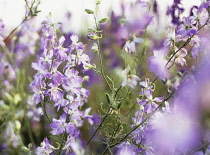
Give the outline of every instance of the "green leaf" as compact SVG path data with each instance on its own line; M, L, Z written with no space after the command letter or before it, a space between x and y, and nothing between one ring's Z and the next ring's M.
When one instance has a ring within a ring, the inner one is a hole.
M94 11L89 9L85 9L85 12L89 14L93 14L94 12Z
M104 23L108 21L110 19L108 18L103 18L98 22L100 23Z
M111 104L111 101L108 93L104 94L106 95L106 97L108 104Z
M98 31L92 28L88 28L88 31L91 32L98 32Z

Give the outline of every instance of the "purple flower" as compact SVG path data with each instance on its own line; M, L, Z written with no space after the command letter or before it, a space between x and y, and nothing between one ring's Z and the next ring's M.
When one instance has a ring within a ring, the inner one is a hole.
M89 125L93 125L94 121L93 120L93 116L91 115L89 115L89 113L91 109L91 107L90 107L86 109L84 113L84 116L83 117L91 124Z
M167 67L166 69L167 60L165 59L166 51L167 53L166 49L163 49L159 51L153 51L154 55L154 56L149 57L148 60L149 69L155 73L157 74L160 79L164 79L168 77L169 75Z
M50 126L52 129L51 133L54 135L56 135L64 133L64 132L71 133L71 132L74 127L75 126L71 124L73 123L66 123L66 113L62 114L58 120L54 118L53 119L53 123L50 124Z
M67 48L65 48L62 46L65 40L64 36L63 35L58 41L58 43L57 47L54 48L53 51L56 56L57 60L62 61L63 60L64 62L67 58L67 55L66 51L67 53Z
M68 105L69 103L69 101L65 99L61 98L63 99L58 100L60 101L55 102L54 107L57 107L57 111L59 111L60 107L64 107Z
M128 142L123 142L117 146L118 148L116 155L137 155L136 151L138 150L136 149L135 145L131 144Z
M55 102L59 101L62 97L63 99L63 94L58 86L51 83L50 82L49 87L52 87L44 92L47 94L49 92L50 92L50 96L49 94L50 97L50 101L51 100Z
M83 121L82 119L84 115L84 113L78 109L80 105L75 101L72 102L74 103L69 104L68 107L63 108L65 109L63 110L71 116L71 122L77 127L81 127L83 125Z
M32 62L32 63L31 67L36 70L37 70L39 74L43 75L43 77L48 77L48 79L51 75L52 74L48 72L48 67L47 63L40 61L38 63Z
M180 34L183 38L184 40L186 37L190 37L197 34L197 28L193 26L193 21L189 18L191 17L183 17L183 24L182 24L178 27L177 32L178 36Z
M148 10L148 4L145 2L141 2L139 1L134 4L136 5L131 5L128 9L128 14L126 14L126 18L128 22L124 25L124 27L128 33L129 34L133 34L137 35L138 34L148 26L151 22L153 18L153 17Z
M152 91L150 90L146 90L144 91L144 95L145 95L147 99L141 100L143 101L137 100L137 101L139 105L141 105L145 106L144 110L146 111L144 112L150 113L154 111L158 106L159 105L155 103L158 102L162 102L163 100L163 98L161 97L157 97L153 98Z
M173 109L173 113L160 113L160 112L154 115L151 122L153 125L153 130L152 134L150 134L148 138L151 138L156 149L155 151L161 154L164 152L166 152L170 154L174 154L176 150L180 150L184 152L189 151L191 147L193 147L194 142L198 142L197 132L196 134L197 126L197 122L193 122L193 121L185 112L180 109L176 108L178 109Z
M153 89L154 85L150 82L149 78L145 78L145 81L142 81L138 83L143 87L143 89L141 93L142 95L144 90L148 90Z
M70 48L70 52L74 50L74 49L79 50L83 50L84 48L84 44L83 46L82 42L78 42L79 39L77 35L73 34L70 38L72 42L72 44L68 47Z

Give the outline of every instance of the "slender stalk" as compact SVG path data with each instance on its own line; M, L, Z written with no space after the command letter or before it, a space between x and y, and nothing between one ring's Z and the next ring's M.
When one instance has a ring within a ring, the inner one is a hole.
M46 97L44 95L44 102L41 102L41 105L47 118L50 123L52 123L52 122L47 113L45 106L46 101Z
M112 90L112 89L104 73L103 66L103 62L101 53L100 48L100 41L98 37L97 42L97 44L99 52L98 55L99 53L100 67L101 73L104 79L111 90ZM97 15L93 14L94 19L97 31L101 30L100 29L99 26L97 22L96 16ZM98 31L97 34L98 36Z
M112 143L114 137L118 131L120 126L120 123L118 123L118 125L116 129L113 133L112 138L111 136L109 143L108 141L108 145L103 153L103 155L107 152L110 147L110 143ZM135 106L137 104L135 103L127 113L125 117L127 118L127 117Z
M98 131L107 117L108 117L109 113L107 113L102 120L100 124L95 131L91 137L84 146L84 148L88 145Z

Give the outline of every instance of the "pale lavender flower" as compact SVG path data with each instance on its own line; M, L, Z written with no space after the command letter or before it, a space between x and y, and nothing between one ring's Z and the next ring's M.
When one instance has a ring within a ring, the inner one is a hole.
M17 131L16 133L16 128L14 123L10 121L8 121L6 125L6 128L2 134L2 136L1 137L6 140L7 147L8 146L16 148L21 145L21 142L20 135L18 135Z
M127 22L124 26L128 34L136 34L134 35L141 33L151 22L153 18L153 17L148 10L149 10L149 6L148 3L140 1L139 1L134 4L136 5L131 5L127 7L128 9L125 15Z
M67 53L66 53L68 49L63 47L63 44L65 40L65 37L63 36L62 35L58 41L57 40L58 44L57 42L58 45L56 47L55 46L53 50L55 57L56 55L56 59L59 61L63 61L62 60L64 61L67 60Z
M93 116L91 115L89 115L90 110L91 112L91 107L90 107L86 109L84 113L84 116L83 117L88 121L90 125L93 125L94 121L93 120Z
M84 44L83 46L82 42L78 42L79 40L78 36L74 34L70 37L70 38L72 42L72 44L68 47L70 48L70 52L74 50L74 49L79 50L83 50L84 48Z
M48 79L51 75L52 74L48 72L48 65L44 62L39 61L38 63L34 62L33 61L31 67L39 72L37 73L43 75L43 77L48 77Z
M44 92L40 90L36 91L35 89L34 92L34 93L31 97L32 100L37 104L43 101L44 99Z
M139 38L134 37L136 36L131 36L127 42L125 44L123 48L124 50L130 54L136 51L136 49L135 44L138 43L143 42L143 39Z
M131 75L130 72L130 70L128 66L122 73L124 78L124 80L122 84L122 88L123 87L127 85L132 88L134 89L136 87L137 83L138 80L139 82L140 78L139 77L135 75Z
M51 154L56 148L50 144L48 139L46 138L43 139L45 140L41 143L41 147L38 147L36 150L36 154L38 155L42 155L40 154L45 155L51 155Z
M180 64L182 66L186 65L186 61L184 57L187 56L187 50L184 48L183 48L179 50L178 53L175 54L168 65L169 66L170 66L174 63L173 62L177 64ZM178 50L175 46L175 51L177 51Z
M68 105L69 103L69 101L65 99L61 98L63 99L58 100L60 101L55 102L54 107L57 107L57 111L59 111L60 107L64 107Z
M180 109L176 109L172 111L174 112L168 113L163 113L158 116L154 115L152 122L154 128L153 132L154 133L150 135L153 140L153 144L154 144L156 148L156 152L161 153L167 152L171 154L175 153L176 150L189 151L190 147L192 147L194 142L195 142L199 139L196 140L197 132L196 134L197 123L195 122L186 114Z
M189 18L191 17L183 17L183 24L180 25L177 30L177 34L180 34L183 38L190 37L197 34L197 29L194 25L193 27L193 21Z
M143 81L139 82L139 86L140 84L143 88L141 93L140 91L140 94L143 94L144 90L150 90L151 88L151 91L154 87L154 84L151 83L149 79L150 78L145 78L145 81Z
M74 102L68 105L68 106L64 108L64 111L71 116L71 121L76 127L80 127L82 126L84 121L82 119L84 115L84 113L78 109L80 105L75 101L71 101Z
M123 142L117 146L118 148L116 155L137 155L136 151L138 150L136 149L135 145L131 144L128 142Z
M36 102L34 100L30 99L28 101L27 99L27 104L28 104L27 108L28 108L27 114L28 118L32 121L39 122L40 120L40 115L43 115L43 109L40 107L36 107Z
M192 10L193 16L190 16L190 18L193 22L197 23L201 23L199 24L204 25L207 21L209 17L208 11L206 9L202 9L198 8L197 10L197 8L193 8Z
M62 97L63 99L63 94L58 86L51 83L50 82L49 87L52 87L44 92L46 93L44 94L48 94L50 91L49 97L50 95L50 100L54 101L55 102L59 101Z
M176 40L175 27L171 27L169 30L169 32L167 34L167 38L164 42L163 44L164 46L168 46L173 47L173 45L174 45Z
M75 126L71 124L73 123L66 123L66 113L65 113L61 115L59 119L57 119L53 118L53 121L50 125L50 126L52 129L51 133L54 135L56 135L64 133L66 131L67 133L71 133L71 132L74 127Z
M83 66L89 64L90 63L90 59L89 56L83 53L83 50L79 49L78 51L77 49L76 56L74 59L76 60L76 64L78 65L83 64ZM85 68L84 66L83 68Z
M167 52L166 49L163 49L159 51L153 51L154 55L154 56L149 57L148 60L149 69L153 72L157 74L160 79L164 79L168 77L169 75L167 67L166 69L167 60L165 59L166 53Z
M153 98L152 91L153 90L145 90L144 92L144 96L145 95L147 99L141 100L143 101L137 100L137 101L139 105L143 105L144 107L145 112L150 113L154 111L158 106L159 105L155 102L162 102L163 100L163 98L161 97L157 97Z

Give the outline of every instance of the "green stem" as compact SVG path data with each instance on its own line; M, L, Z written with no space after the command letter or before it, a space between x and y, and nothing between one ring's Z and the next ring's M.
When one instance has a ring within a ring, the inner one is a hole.
M96 129L94 133L88 141L84 146L84 148L88 145L98 131L99 129L102 125L106 118L108 117L109 113L107 113L102 120L100 124L97 129Z

